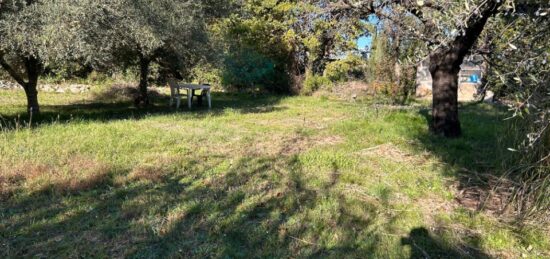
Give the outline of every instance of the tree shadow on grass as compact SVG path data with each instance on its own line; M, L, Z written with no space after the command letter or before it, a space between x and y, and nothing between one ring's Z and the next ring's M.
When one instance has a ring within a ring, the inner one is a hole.
M481 104L466 104L461 106L460 117L464 136L454 139L449 139L424 133L417 136L421 148L427 150L440 159L444 164L444 175L458 179L459 196L454 198L463 205L469 208L478 210L485 209L498 212L506 207L504 197L498 197L499 193L490 194L505 180L502 167L511 160L514 154L506 149L513 146L513 140L509 132L511 121L505 121L509 116L504 107ZM432 121L429 109L419 112L425 117L428 124Z
M344 207L351 202L339 197L342 203L329 208L339 213L333 217L318 218L309 213L322 212L320 201L329 199L333 185L329 184L318 190L307 187L300 164L295 158L264 157L260 158L243 158L237 161L223 174L212 173L213 169L223 166L224 160L205 169L200 159L189 161L179 170L164 173L163 177L152 182L145 179L133 179L122 185L114 180L115 176L94 188L66 194L44 191L61 189L54 186L7 199L0 207L2 214L0 237L2 242L2 255L7 258L26 256L51 257L113 256L154 258L161 257L276 257L328 255L349 255L370 254L376 246L375 238L369 246L361 246L356 242L362 229L368 228L377 217L376 211L370 204L357 204L366 215L348 213ZM339 230L340 236L336 241L340 249L336 250L329 248L327 235L332 230Z
M314 186L320 174L313 174L293 154L279 154L274 156L246 156L233 159L225 155L204 157L182 158L168 167L160 167L146 172L161 175L155 178L130 168L107 172L108 178L84 189L63 193L55 192L65 187L53 185L29 190L22 190L0 203L0 256L8 258L27 257L130 257L145 258L168 257L196 258L213 257L249 257L362 258L366 257L395 258L409 256L403 248L411 243L412 258L426 254L435 257L455 256L467 257L463 250L445 245L438 236L423 230L413 230L401 244L401 235L392 232L401 212L384 213L391 206L384 196L379 200L366 200L356 195L345 195L339 182L339 165L332 162L328 179ZM253 110L262 106L249 105Z
M392 234L397 220L403 217L398 210L390 214L382 212L391 208L390 202L383 197L379 200L368 201L341 191L339 165L333 162L327 179L319 184L310 184L320 176L309 173L295 155L259 157L246 156L233 161L226 156L215 157L206 164L206 156L174 162L180 166L161 167L141 173L134 168L124 172L107 172L107 178L81 190L70 189L70 192L59 192L67 186L55 186L64 182L46 183L45 187L24 191L25 187L0 204L0 255L4 258L33 257L121 257L144 258L202 258L206 257L225 258L286 258L290 257L313 258L354 258L375 257L392 258L409 256L403 246L413 244L412 256L427 253L431 256L466 256L470 254L445 245L425 230L414 230L401 242L401 236Z
M432 256L465 256L464 252L444 245L425 231L413 231L401 244L399 235L391 234L398 218L402 217L399 211L382 213L392 206L384 197L377 201L368 201L354 195L345 195L341 190L338 164L333 163L327 180L317 185L310 184L319 176L308 173L297 156L242 157L232 162L227 156L215 157L206 165L204 156L174 162L178 166L161 167L141 173L134 168L123 172L107 172L107 178L81 190L72 189L68 192L59 192L67 186L54 186L63 182L46 183L45 187L24 191L29 185L22 185L21 190L0 203L0 255L4 258L33 257L79 257L192 258L216 257L233 258L297 257L306 258L351 258L380 257L391 258L408 256L402 245L413 244L412 255L421 255L425 252Z
M244 114L253 113L266 113L273 112L285 109L276 105L286 96L270 95L253 95L230 93L213 93L212 96L213 109L208 109L204 103L199 107L196 98L194 100L192 109L188 109L185 101L178 109L169 106L169 95L157 94L152 97L152 102L147 108L136 108L132 101L122 99L117 101L116 97L109 96L97 95L91 100L64 105L41 105L41 114L31 117L22 111L26 110L21 106L21 114L12 114L4 115L0 114L0 125L2 129L8 131L23 127L27 127L32 119L32 127L38 127L49 124L62 123L68 123L72 121L96 121L103 122L128 119L137 120L150 116L157 116L182 114L190 114L195 117L218 116L223 114L229 110Z
M457 248L451 247L443 242L437 237L433 236L426 228L421 227L412 229L408 237L401 238L401 244L404 246L409 246L411 250L411 259L430 258L490 258L489 256L481 251L467 247L461 247Z

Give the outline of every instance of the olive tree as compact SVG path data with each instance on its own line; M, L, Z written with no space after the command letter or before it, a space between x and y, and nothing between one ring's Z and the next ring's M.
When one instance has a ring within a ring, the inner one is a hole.
M515 9L503 14L496 20L489 25L488 33L484 35L487 39L478 52L485 57L488 69L487 88L493 90L498 97L507 99L507 103L513 113L510 133L517 142L510 149L517 159L511 159L507 164L507 176L513 180L514 192L513 199L515 211L520 219L530 218L535 216L542 219L550 220L547 214L550 210L550 202L548 195L550 187L550 87L548 83L550 78L550 3L542 5L518 5ZM493 31L500 32L496 36Z
M147 94L148 78L151 63L156 62L176 72L180 69L191 67L192 63L205 56L205 51L208 44L208 40L205 27L207 18L205 2L197 0L178 1L174 0L117 0L112 3L118 11L117 21L118 25L114 28L116 37L110 40L117 42L113 57L120 59L113 62L135 62L139 66L140 76L139 88L140 94L137 103L147 105L149 101ZM126 55L116 55L122 52Z
M100 40L113 37L112 30L105 29L113 25L116 9L111 8L110 1L106 0L94 1L90 0L70 1L40 0L5 0L0 3L0 66L24 89L27 99L28 113L37 114L40 110L37 87L39 77L47 66L53 63L62 63L78 60L87 64L100 64L106 62L113 46L112 42Z
M0 3L0 65L15 81L23 87L27 97L27 108L30 113L38 113L39 109L36 86L43 66L37 44L42 31L43 23L40 18L41 14L37 13L35 8L31 8L35 1L21 1L13 0Z
M27 96L29 112L39 113L37 85L39 77L47 66L54 64L62 64L77 61L97 68L117 66L124 62L140 64L140 102L147 104L147 80L151 63L156 62L176 69L191 66L193 62L204 56L207 40L205 29L207 18L223 13L225 5L214 5L218 0L97 0L5 0L0 3L0 65L13 79L23 87Z
M370 15L375 15L382 19L386 19L399 26L404 37L415 38L425 43L425 48L418 48L417 61L428 56L430 61L430 70L433 80L433 103L431 128L434 133L443 135L447 137L457 137L461 135L461 128L458 113L458 75L460 71L460 67L466 56L470 53L484 29L489 19L499 12L503 5L509 8L513 1L509 0L465 0L455 1L411 0L340 0L329 6L331 13L336 11L359 16L366 20ZM409 19L396 19L395 13L400 13L415 18L412 24Z

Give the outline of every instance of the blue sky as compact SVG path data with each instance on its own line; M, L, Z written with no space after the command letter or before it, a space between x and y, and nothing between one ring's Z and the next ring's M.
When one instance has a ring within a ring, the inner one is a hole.
M367 50L372 44L372 37L370 36L363 36L358 39L357 43L359 50ZM367 20L363 20L363 22L372 24L373 25L378 25L379 21L379 19L374 15L370 15Z
M365 50L369 48L371 46L372 42L372 37L370 36L363 36L365 37L360 37L357 42L358 48L361 50Z

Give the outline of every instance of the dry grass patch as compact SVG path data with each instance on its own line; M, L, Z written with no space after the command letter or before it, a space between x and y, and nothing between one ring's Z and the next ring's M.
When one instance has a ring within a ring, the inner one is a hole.
M130 173L125 176L121 176L114 182L120 185L123 185L129 182L159 183L163 182L169 174L173 172L173 170L170 170L170 166L177 165L181 161L182 157L168 153L162 153L158 154L154 154L144 158L141 163L133 168Z
M406 162L411 162L417 159L415 156L404 151L399 148L392 143L384 144L369 148L359 151L359 155L365 155L373 157L383 157L391 161L399 163Z
M127 178L131 181L143 182L152 183L159 183L163 181L165 177L165 173L163 169L161 167L155 166L144 165L140 165L140 166L135 167L130 173Z
M53 191L59 193L74 193L82 191L90 190L107 181L111 167L95 160L80 156L76 156L68 159L62 164L58 166L53 166L26 161L17 164L8 168L4 167L0 178L1 194L5 195L13 194L16 190L22 188L32 192Z
M139 95L139 91L136 86L128 84L113 84L100 92L96 92L92 94L94 100L106 102L118 102L133 101ZM161 96L161 94L155 88L149 88L149 95L153 98Z
M53 170L48 166L40 164L36 164L32 162L28 162L15 165L4 165L0 166L0 197L3 198L9 197L19 189L24 182L32 180L39 177L44 174L50 173Z
M72 193L89 190L107 181L110 170L110 166L107 165L95 160L82 157L74 157L68 161L65 167L65 170L56 172L56 174L50 175L52 184L55 191L63 193Z

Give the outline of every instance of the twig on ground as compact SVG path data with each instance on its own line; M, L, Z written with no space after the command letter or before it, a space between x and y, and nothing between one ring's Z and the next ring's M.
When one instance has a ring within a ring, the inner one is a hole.
M289 237L296 240L310 245L319 246L318 244L314 243L298 238L294 237L295 236L291 236Z

